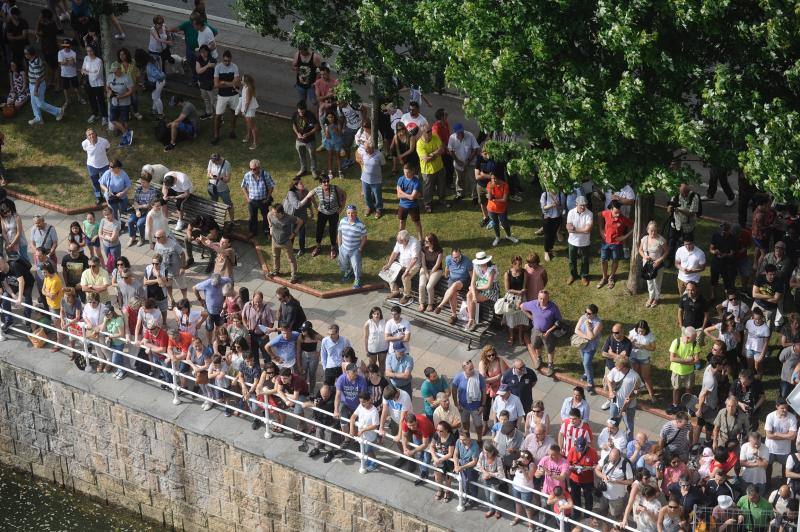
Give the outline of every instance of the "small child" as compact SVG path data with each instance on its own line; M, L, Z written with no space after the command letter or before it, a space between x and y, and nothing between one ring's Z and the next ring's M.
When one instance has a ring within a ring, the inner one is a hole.
M68 243L76 243L79 247L79 249L83 249L87 244L85 236L80 223L74 220L70 225L70 227L68 239Z
M85 237L86 246L89 251L90 257L100 257L99 223L96 222L94 213L88 212L82 224L83 233Z
M343 150L343 140L339 124L335 114L330 110L326 115L323 127L323 141L320 149L327 151L327 168L329 177L333 178L333 173L334 161L338 174L338 178L343 178L342 168L340 163L341 153Z
M222 292L225 299L223 305L222 317L226 320L226 324L232 322L232 316L242 310L238 303L238 295L234 290L232 284L224 284Z
M490 430L493 437L498 433L499 433L504 423L508 422L510 416L508 410L501 410L498 415L497 422L492 426Z

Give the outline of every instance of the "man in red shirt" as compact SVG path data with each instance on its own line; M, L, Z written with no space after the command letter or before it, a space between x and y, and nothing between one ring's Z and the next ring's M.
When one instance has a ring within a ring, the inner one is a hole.
M624 242L632 236L633 222L629 219L621 215L621 205L616 199L610 203L610 208L601 212L600 229L603 236L603 242L600 255L603 276L597 287L598 289L608 284L610 290L615 287L615 275L617 271L619 261L624 255ZM610 276L608 270L608 260L612 261Z
M182 332L178 329L172 329L169 333L169 339L166 354L166 362L171 363L173 371L183 373L189 371L189 366L182 362L188 358L188 352L193 340L193 336L187 332ZM181 387L187 388L187 379L181 375Z
M583 508L591 509L593 504L594 474L594 469L599 461L599 457L595 449L590 446L588 442L591 441L591 432L589 438L579 437L568 454L567 458L570 468L569 484L571 496L573 503ZM583 504L581 504L581 494L583 494Z
M165 354L169 343L169 339L166 331L162 329L158 323L154 321L147 321L143 338L139 344L152 363L158 364L162 366L161 375L162 380L166 383L172 382L170 373L165 369ZM166 389L167 385L162 383L161 388Z
M593 436L589 424L583 421L581 411L576 408L572 408L569 412L569 417L563 421L558 436L558 443L562 448L566 457L579 438L583 438L590 442Z
M425 464L429 464L431 460L431 456L426 450L429 445L435 429L433 423L429 420L425 414L416 414L408 412L403 420L401 424L401 431L402 437L401 444L403 452L406 456L420 459L418 454L422 453L422 460ZM428 470L424 465L420 465L419 472L420 478L414 481L415 486L420 486L428 475Z

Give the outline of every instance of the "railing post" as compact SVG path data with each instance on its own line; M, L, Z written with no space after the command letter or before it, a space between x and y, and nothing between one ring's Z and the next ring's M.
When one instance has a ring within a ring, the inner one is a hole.
M558 516L559 524L559 528L561 532L565 532L566 528L566 518L563 512L560 512Z
M83 355L85 362L85 366L84 371L88 373L94 373L94 368L92 367L89 355L89 344L85 327L81 327L82 335L82 341Z
M179 371L178 371L180 363L173 360L170 360L170 365L172 376L172 381L173 401L172 401L174 405L180 405L181 401L178 394L179 390L178 379Z
M264 439L270 439L273 435L271 429L270 423L269 404L268 399L265 395L264 406L264 422L265 428Z
M364 452L365 446L361 437L357 437L356 440L359 446L359 457L360 461L359 474L367 474L367 469L366 465L367 457L366 453Z
M458 482L458 502L457 511L461 512L465 511L464 488L464 476L459 473Z

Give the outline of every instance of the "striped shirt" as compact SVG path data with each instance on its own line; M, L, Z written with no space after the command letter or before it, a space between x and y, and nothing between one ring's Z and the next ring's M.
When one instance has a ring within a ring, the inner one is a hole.
M562 423L559 433L563 438L563 442L562 453L567 455L574 446L578 438L583 437L585 438L587 442L591 442L593 437L592 432L587 422L583 422L580 426L577 427L572 424L571 419L567 418Z
M269 172L265 170L261 170L260 179L255 176L252 171L247 172L244 176L241 187L246 189L249 202L250 201L266 200L271 194L271 190L274 188L275 184Z
M343 217L338 224L338 230L341 235L341 241L340 250L349 252L357 250L360 247L362 238L367 235L367 230L365 224L359 219L357 217L354 223L350 223L347 217Z
M141 205L146 207L142 208L145 210L149 208L150 204L154 201L159 198L160 194L156 189L151 186L146 191L140 186L138 186L134 194L134 205Z
M29 83L33 84L40 78L44 76L45 72L45 67L40 57L37 56L28 62L28 73Z
M316 197L318 205L318 211L323 214L329 215L338 214L340 210L338 191L336 186L331 184L329 187L328 195L326 196L321 185L317 187L313 191Z
M688 455L690 448L690 424L686 423L683 428L679 429L676 425L675 421L668 421L662 428L660 432L660 439L665 445L670 454L676 454L684 456Z

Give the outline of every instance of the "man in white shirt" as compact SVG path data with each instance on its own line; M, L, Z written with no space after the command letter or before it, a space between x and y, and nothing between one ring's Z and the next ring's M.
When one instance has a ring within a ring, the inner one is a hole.
M786 399L779 397L776 401L776 410L767 415L765 423L766 438L765 445L769 451L769 456L767 468L767 490L772 485L779 485L785 477L787 459L791 451L791 444L797 435L797 423L795 415L791 414ZM773 465L776 461L781 464L781 473L774 479L777 484L773 484Z
M764 493L767 480L767 467L769 463L769 457L770 453L766 446L761 442L761 435L757 432L750 432L747 441L741 447L739 459L740 459L741 472L740 476L745 483L754 485L760 493Z
M384 337L388 344L388 356L393 355L395 351L394 346L394 342L402 342L406 353L410 350L411 327L409 320L401 316L401 308L398 306L393 306L390 311L392 318L386 322L384 333Z
M394 261L398 261L402 268L398 275L390 284L390 298L396 298L402 296L400 300L400 305L405 306L409 305L411 301L412 280L419 271L420 267L420 259L421 247L419 241L409 234L408 230L402 230L397 233L396 242L394 248L382 270L388 270ZM401 293L398 283L400 279L402 283L402 291Z
M206 25L204 20L201 18L192 22L197 35L198 49L194 51L199 52L199 47L205 45L210 49L210 56L213 62L217 62L218 58L218 54L217 45L213 31Z
M428 121L419 111L419 106L418 102L412 101L409 104L409 112L404 114L401 119L404 125L408 126L408 124L412 123L416 124L417 128L421 131L424 126L428 125Z
M706 268L706 260L704 252L696 246L691 235L684 237L684 245L677 250L675 254L675 266L678 271L678 278L677 282L679 295L683 294L688 282L693 281L699 284L701 273Z
M401 453L403 452L402 445L401 422L409 412L414 413L410 395L403 390L396 388L393 384L389 384L384 388L383 397L383 408L381 409L378 433L381 438L385 438L386 432L385 426L387 419L391 420L390 431L395 433L389 435ZM400 458L394 463L399 466L405 463L405 458Z
M593 213L587 208L588 200L583 196L578 196L575 201L576 205L567 215L566 226L568 233L568 246L570 278L566 284L570 285L576 281L579 275L577 267L578 258L581 258L580 278L583 286L589 286L589 266L591 235L593 224Z
M187 174L177 171L170 171L165 174L163 179L162 190L163 197L166 201L170 198L174 198L178 212L177 218L176 229L178 231L182 230L186 225L183 219L183 203L186 199L191 194L193 187L191 179Z
M512 394L508 384L501 384L495 397L492 406L492 410L496 420L499 420L499 413L504 410L508 412L509 417L508 421L512 423L516 428L518 423L518 419L524 419L525 413L521 400L516 396Z
M106 152L111 148L109 141L105 138L98 136L93 128L86 129L86 139L81 143L82 148L87 154L87 158L86 163L88 172L92 185L97 205L102 204L103 193L99 182L100 178L109 168L110 163Z
M75 100L82 104L86 103L79 91L79 81L77 75L77 54L72 48L72 40L66 37L61 44L61 50L58 51L57 58L60 68L61 85L64 90L65 102L65 108L69 103L68 91L71 87L75 95Z
M448 152L453 160L453 165L455 173L455 200L458 201L468 194L472 199L477 200L477 191L475 187L474 170L474 166L476 158L480 151L480 146L472 133L465 130L461 123L456 123L453 127L453 132L448 139L447 148Z
M618 449L624 452L626 450L628 441L624 433L619 430L620 418L611 418L606 421L606 426L598 436L597 443L600 454L601 461L605 458L612 449Z
M351 436L357 436L363 438L364 442L361 443L361 452L375 459L374 450L370 444L375 442L378 437L376 431L379 427L379 414L372 401L371 395L367 392L363 392L359 397L359 405L350 418L350 432ZM366 471L370 472L375 470L379 466L371 460L367 459L365 465Z

